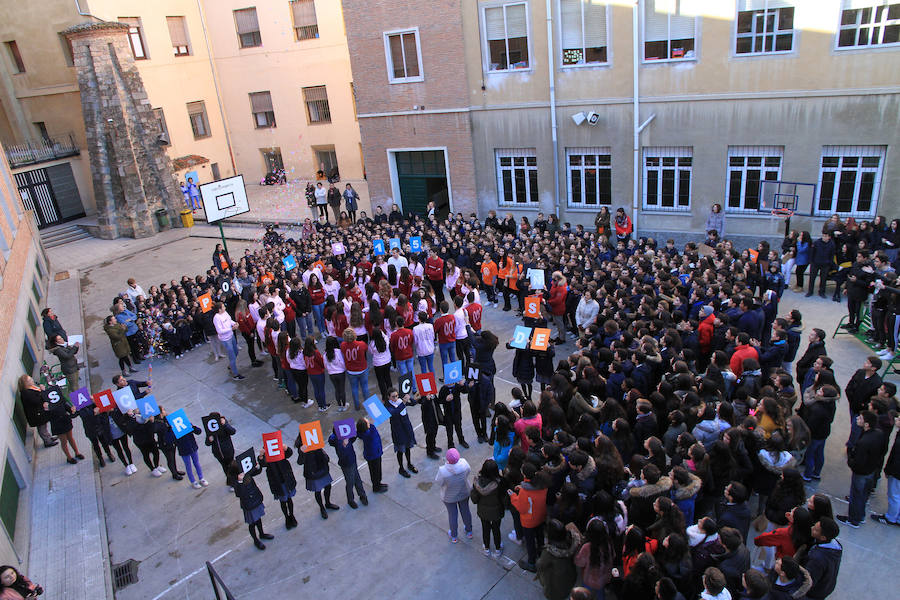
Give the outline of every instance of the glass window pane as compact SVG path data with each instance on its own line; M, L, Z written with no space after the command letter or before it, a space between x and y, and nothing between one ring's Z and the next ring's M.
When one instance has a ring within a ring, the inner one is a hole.
M780 31L789 30L793 29L794 8L790 7L779 9L779 18L778 27Z
M515 199L516 203L527 203L526 177L526 173L525 169L518 168L514 169L515 187Z
M583 159L582 155L570 155L569 158L569 165L572 166L580 166L582 163Z
M573 204L580 204L583 202L582 197L582 192L581 171L576 169L571 169L570 172L571 197L570 199Z
M857 167L859 163L860 157L856 156L844 156L843 159L842 165L844 168L851 167Z
M733 156L729 158L729 166L735 166L740 167L744 166L745 158L743 157Z
M585 201L586 205L597 205L597 170L592 168L590 169L585 169Z
M747 160L747 165L757 167L762 165L762 157L748 157Z
M846 10L842 11L841 20L841 25L849 25L856 24L859 12L859 9L853 9L851 10Z
M831 212L836 178L836 172L824 172L822 175L822 186L821 186L818 210L824 212Z
M838 187L838 192L836 212L852 212L852 207L857 174L856 170L842 170L840 176L840 181Z
M500 165L503 166L508 167L512 165L512 161L511 157L501 157L500 160Z
M598 165L603 166L610 166L611 164L611 155L599 155L598 158Z
M867 212L871 210L876 173L868 172L860 174L860 186L856 209L859 212Z
M760 171L755 169L747 170L747 174L744 193L744 208L749 209L758 209L759 205Z
M878 168L880 161L880 157L862 157L862 166L865 168Z
M611 169L602 169L598 171L598 202L602 205L611 205L612 201L611 186Z
M840 157L834 156L826 156L822 158L822 167L831 168L837 168L839 165Z
M596 155L585 155L584 158L584 164L587 166L593 166L597 164L596 157Z
M509 203L513 203L513 197L512 174L510 170L503 170L501 174L503 183L503 196L504 202Z
M537 175L537 171L532 169L529 173L529 191L530 193L529 198L531 202L537 202L539 197Z
M676 162L675 163L676 159L673 157L663 157L662 162L663 166L671 167L675 166Z
M742 171L732 170L729 173L729 185L728 198L727 202L729 207L734 208L740 208L741 206Z
M405 33L403 36L403 43L404 55L406 63L406 77L418 77L420 73L418 61L415 33Z
M781 157L765 157L765 167L779 167L781 162Z
M856 42L856 38L857 30L854 28L850 29L844 29L840 31L838 43L840 47L847 47L854 46Z
M654 170L647 171L646 198L646 204L649 206L658 206L658 171Z
M536 157L526 157L526 164L529 166L536 166Z
M674 207L675 195L675 169L664 169L662 173L662 181L661 204L664 207Z

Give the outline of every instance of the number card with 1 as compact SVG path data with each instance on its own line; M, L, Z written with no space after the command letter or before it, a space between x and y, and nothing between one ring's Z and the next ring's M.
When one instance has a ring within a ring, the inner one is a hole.
M299 430L301 441L301 448L304 452L324 448L325 442L320 422L319 420L299 425Z
M385 249L385 245L383 240L378 239L373 241L373 254L376 256L384 255L386 253Z
M175 438L179 439L193 430L193 426L187 416L183 408L172 413L168 414L166 418L172 428Z
M297 267L297 263L296 259L292 254L283 258L282 260L285 270L289 271Z
M363 402L363 406L370 418L374 426L378 426L388 420L390 416L388 412L380 400L377 395L373 395Z
M520 326L516 326L513 337L510 343L511 346L518 349L526 349L531 335L532 329L528 327Z
M551 335L551 330L546 328L535 328L533 338L530 347L535 350L539 350L543 351L548 349Z
M416 385L418 390L421 395L432 395L437 393L437 387L434 373L426 373L422 374L416 374L415 377Z
M281 431L274 431L276 432L264 433L262 435L263 446L267 463L268 462L276 462L285 459L285 453Z
M92 395L93 404L99 409L99 412L107 412L116 407L115 401L111 389L107 389Z

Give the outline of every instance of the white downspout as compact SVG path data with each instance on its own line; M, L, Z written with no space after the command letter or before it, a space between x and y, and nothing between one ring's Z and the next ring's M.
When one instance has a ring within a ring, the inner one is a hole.
M559 171L559 155L557 131L556 97L555 90L555 62L553 36L553 25L551 0L546 0L546 12L548 60L550 103L551 134L553 150L553 164L554 186L553 191L554 195L555 213L558 220L560 216Z
M639 114L639 16L640 0L634 0L633 9L633 114L633 188L632 221L635 237L638 237L639 195L640 159L639 161L640 142L639 137L640 133Z

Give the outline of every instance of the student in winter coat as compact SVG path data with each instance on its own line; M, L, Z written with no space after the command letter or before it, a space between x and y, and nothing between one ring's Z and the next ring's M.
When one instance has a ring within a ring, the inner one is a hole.
M411 463L410 454L411 450L416 444L414 430L408 415L407 402L399 396L398 391L394 388L390 388L388 402L386 408L390 414L390 423L392 442L394 446L399 466L399 474L407 479L411 476L409 472L418 473L417 468ZM407 468L404 468L403 459L405 455Z
M776 560L774 570L771 576L772 581L769 595L771 600L803 600L812 586L812 580L809 572L801 566L793 557L787 556Z
M364 506L368 506L368 501L357 466L356 454L353 444L357 437L337 439L336 425L328 439L328 443L334 448L338 459L338 464L342 471L345 482L345 488L348 504L353 509L357 509L358 505L355 501L354 488Z
M255 546L262 551L267 547L261 540L268 540L275 539L273 535L264 532L262 526L262 518L265 513L262 494L253 478L262 471L258 464L246 473L241 471L240 465L232 461L228 468L228 478L231 482L235 495L240 500L240 506L244 514L244 520L247 525Z
M716 522L723 528L728 527L736 529L741 535L741 540L746 540L752 518L750 509L747 503L749 492L744 484L733 480L724 490L724 503L720 505Z
M672 470L671 477L673 485L670 491L669 496L684 516L685 523L694 523L694 510L697 497L701 490L702 480L696 475L685 468L676 466Z
M836 407L839 396L838 390L833 385L824 385L815 390L809 403L805 397L800 414L810 431L810 442L805 455L805 468L803 476L804 480L808 481L821 479L821 472L824 465L824 451L827 439L831 431L831 426L836 414ZM810 388L807 393L814 389Z
M824 600L834 591L838 577L842 555L842 545L837 539L839 532L839 527L835 521L828 517L820 517L819 521L812 526L811 533L814 542L801 563L811 577L812 585L805 595L810 600Z
M510 452L513 446L515 434L510 425L508 418L502 415L496 416L496 423L492 437L494 439L493 450L493 459L497 463L498 469L503 470L506 468Z
M382 459L383 451L381 438L377 428L372 425L368 418L362 418L357 420L356 425L358 438L363 441L363 457L367 462L372 485L374 493L382 493L388 491L388 485L382 482Z
M59 443L49 432L49 417L43 410L44 399L42 387L37 385L30 375L24 374L19 377L18 386L27 424L35 429L43 441L44 447L51 447Z
M581 546L582 538L577 526L573 523L564 524L556 519L550 519L547 528L548 533L547 542L536 564L538 578L542 586L545 598L549 600L566 600L577 579L577 571L573 558Z
M446 463L438 469L435 478L441 489L441 498L444 503L448 513L450 528L447 533L451 543L458 543L458 514L462 514L466 537L471 540L473 536L471 515L469 505L470 485L468 479L471 469L467 461L459 457L459 452L454 448L450 448L446 454Z
M328 519L327 510L340 510L339 506L331 503L332 479L330 475L328 464L330 459L323 449L304 451L302 445L302 440L299 435L294 444L298 451L297 463L305 468L303 473L307 490L314 492L315 498L319 506L322 519ZM324 503L322 493L324 489Z
M605 594L605 589L611 580L614 557L614 550L606 524L601 518L595 517L588 522L585 532L586 543L584 543L574 558L575 566L579 568L583 584L598 598L603 598Z
M167 466L173 479L177 481L183 480L185 473L177 469L176 457L176 439L171 426L166 418L167 413L164 407L160 406L160 414L159 418L155 418L153 424L153 430L158 446L166 460Z
M500 526L505 510L504 486L497 463L492 459L486 459L478 475L475 479L470 494L470 500L477 506L476 513L481 521L482 529L483 553L487 556L491 556L491 535L493 532L494 542L494 548L493 557L498 558L503 554L503 547Z
M76 355L80 348L80 344L77 342L70 346L67 343L61 336L56 336L50 343L50 350L59 360L61 370L67 381L67 391L71 392L79 388L79 373L78 360Z
M429 459L437 460L441 457L437 454L442 449L436 445L436 440L440 425L444 424L445 419L442 407L442 403L438 401L438 396L434 394L422 395L417 392L413 394L411 404L417 404L421 406L421 416L423 428L425 434L426 450L426 454Z
M129 357L130 353L130 348L125 333L127 328L124 324L118 323L112 315L108 315L105 321L103 328L109 339L113 351L118 361L121 372L126 375L126 366L131 374L136 372Z
M873 520L883 524L896 525L900 525L900 415L894 417L894 424L898 431L895 435L893 444L884 467L884 473L887 479L888 495L888 504L886 513L882 514L874 513L870 515Z
M61 389L56 386L50 386L44 392L44 400L43 408L49 419L50 430L51 434L58 437L63 451L69 464L76 464L78 460L86 458L80 453L72 432L73 428L72 420L78 416L77 412ZM71 444L72 452L68 449Z
M191 485L194 489L200 489L209 485L208 481L204 478L201 466L199 460L199 448L195 436L204 434L198 426L193 426L193 429L175 441L175 446L185 465L186 474Z
M667 476L661 476L659 468L652 464L647 464L641 471L641 484L632 486L627 493L626 501L629 513L629 522L641 528L645 529L654 522L655 518L653 507L656 498L668 494L672 486L672 480Z
M286 529L291 529L297 526L298 522L294 516L294 504L292 499L296 493L296 479L289 460L293 454L292 448L288 447L284 449L284 459L272 462L267 462L265 452L260 452L258 459L260 468L265 468L270 490L274 498L280 502L281 509L285 517Z
M523 465L521 469L523 480L522 484L508 491L511 503L518 513L524 534L527 556L519 561L519 567L532 572L536 572L537 549L543 537L543 529L547 511L547 490L540 479L536 479L537 469L533 463L528 462Z
M229 424L227 420L217 412L212 412L209 416L212 422L217 423L217 430L206 436L205 445L211 447L212 454L219 462L227 479L228 473L228 466L234 459L234 447L231 438L236 432L235 428Z
M100 468L105 466L103 452L104 450L110 463L115 461L111 448L109 444L110 440L108 436L108 427L104 430L100 422L107 417L95 414L93 405L87 405L78 410L78 414L81 418L85 435L91 443L94 454L97 457Z
M750 552L743 540L739 531L731 527L722 527L719 531L720 539L726 550L723 554L717 554L713 556L719 568L725 576L727 588L734 598L742 588L742 576L751 566Z

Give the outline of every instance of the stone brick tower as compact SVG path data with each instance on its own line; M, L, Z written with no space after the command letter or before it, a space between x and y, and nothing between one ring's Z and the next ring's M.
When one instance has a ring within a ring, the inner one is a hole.
M110 239L125 236L139 238L155 235L159 228L154 212L160 209L165 210L173 227L179 224L178 211L184 207L183 196L175 184L172 166L163 148L158 144L156 127L143 83L134 61L127 38L128 26L117 22L77 24L63 32L72 45L79 86L98 215L100 237Z

